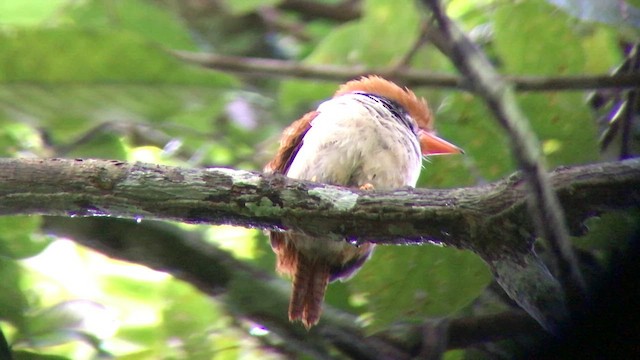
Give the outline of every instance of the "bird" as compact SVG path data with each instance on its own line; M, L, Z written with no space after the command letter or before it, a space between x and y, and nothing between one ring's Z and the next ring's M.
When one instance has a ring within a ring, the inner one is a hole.
M458 154L464 152L459 148L435 135L433 116L425 100L416 96L413 92L377 75L368 75L343 83L331 98L323 102L314 110L307 113L284 130L275 156L265 167L265 173L278 173L294 179L305 180L365 190L387 190L416 185L422 166L422 157L427 155ZM319 322L325 294L329 282L350 279L368 259L375 245L368 242L357 246L347 241L331 241L288 230L283 232L273 231L269 233L271 246L276 255L276 271L292 278L292 289L288 314L290 322L300 321L308 330Z

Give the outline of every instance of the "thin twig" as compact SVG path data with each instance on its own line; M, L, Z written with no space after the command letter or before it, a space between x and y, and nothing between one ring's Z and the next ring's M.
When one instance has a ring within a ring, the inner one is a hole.
M529 188L529 209L538 230L538 235L546 239L554 256L560 282L568 296L575 301L570 303L577 306L572 310L579 311L586 296L586 285L578 266L575 256L572 251L564 214L557 197L552 188L543 164L543 158L537 138L531 129L528 120L518 107L511 85L497 73L484 55L445 13L438 0L424 0L425 5L430 8L442 33L451 45L451 59L461 72L468 78L476 93L484 99L500 124L510 136L512 151L522 171Z
M410 49L395 63L393 67L398 71L408 67L411 61L415 56L421 47L426 43L427 39L427 34L429 30L429 24L423 22L420 29L420 33L418 37Z
M311 36L307 34L302 23L287 21L279 9L272 7L262 7L257 10L257 14L266 25L276 30L281 31L294 37L298 40L306 42L312 40Z
M631 157L631 148L632 126L634 119L638 116L639 104L638 106L640 86L634 89L629 90L626 101L627 102L624 114L622 120L622 133L620 157L621 160ZM640 73L640 44L635 44L632 49L629 57L630 61L630 66L629 73Z
M0 328L0 359L12 360L13 358L10 347L5 337L1 327Z
M377 74L384 77L391 77L411 87L427 86L437 88L469 89L469 86L462 77L456 75L429 73L422 70L386 68L369 68L362 66L316 65L305 64L295 61L261 58L241 57L174 50L169 52L178 58L188 62L212 69L262 77L271 77L275 76L341 82L368 74ZM634 74L577 76L555 77L533 76L505 76L504 79L512 83L516 91L541 91L580 90L614 88L635 88L640 82L640 74Z
M265 326L278 337L282 352L292 354L305 354L311 358L328 359L327 350L331 344L344 353L362 358L373 351L379 354L393 354L385 358L401 358L402 353L411 354L413 349L420 347L424 324L399 323L380 334L366 336L350 315L339 311L327 303L324 316L317 331L305 332L297 325L288 323L286 316L274 317L271 313L285 313L288 294L284 282L248 263L237 260L230 254L205 242L200 233L188 232L167 223L145 221L138 223L121 219L93 218L76 219L48 217L44 221L44 231L70 239L112 257L167 272L197 287L200 291L218 298L236 318L249 319ZM523 312L511 311L491 315L463 317L451 319L447 334L447 349L466 348L474 345L527 336L537 340L546 336L538 324ZM233 291L243 294L242 303L234 302ZM274 307L265 307L264 302L268 299ZM379 358L380 356L368 356L365 358ZM227 274L227 278L218 275Z
M629 90L627 97L627 106L622 120L623 120L621 132L622 134L620 155L618 159L622 160L627 159L632 157L632 152L631 147L633 132L632 126L635 118L638 116L638 111L639 107L638 105L640 97L638 93L640 89Z
M298 0L284 0L277 6L281 9L298 12L299 14L308 19L317 18L327 19L342 22L358 19L361 15L361 0L344 0L338 3L333 4L325 3L320 1Z

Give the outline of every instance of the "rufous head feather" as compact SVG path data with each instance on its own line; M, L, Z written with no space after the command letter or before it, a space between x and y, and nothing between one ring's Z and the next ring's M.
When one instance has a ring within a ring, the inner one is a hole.
M431 112L425 100L416 96L412 91L406 88L402 88L392 82L375 75L370 75L354 80L352 80L340 86L334 96L338 96L354 92L364 92L384 97L390 100L397 102L401 107L405 109L414 120L419 128L429 131L433 130L433 120Z
M419 127L418 135L422 152L425 155L431 155L463 153L462 149L436 136L434 132L433 117L425 100L416 96L412 91L406 88L402 88L392 82L375 75L370 75L359 79L350 81L342 85L334 95L334 97L355 92L363 92L384 97L397 103L408 112Z

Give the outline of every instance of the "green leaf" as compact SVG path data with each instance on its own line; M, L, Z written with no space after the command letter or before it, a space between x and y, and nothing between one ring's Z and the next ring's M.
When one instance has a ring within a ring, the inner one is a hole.
M166 304L163 311L164 323L168 335L186 338L203 334L214 326L219 321L220 313L208 297L197 291L192 286L177 281L173 281L168 283L165 290L167 298Z
M162 292L163 283L159 283L133 278L117 275L106 275L100 278L101 286L104 291L115 298L121 299L125 301L138 302L145 304L150 307L160 306L164 299Z
M392 65L405 56L418 40L420 32L420 16L421 10L416 2L408 1L366 0L363 4L363 12L361 32L359 37L353 45L361 54L361 63L371 66L384 66Z
M351 64L370 66L385 66L392 65L406 54L417 41L419 34L419 14L413 2L390 2L382 0L369 0L365 2L363 12L364 16L358 21L347 23L335 29L318 44L314 50L304 62L314 64L326 64L330 63Z
M162 348L164 339L162 333L158 331L158 323L145 326L124 326L120 327L116 335L117 338L151 349L152 348ZM153 353L155 351L149 350Z
M143 85L117 84L112 85L96 84L77 85L63 84L43 87L31 85L0 85L0 113L18 111L25 116L32 116L36 124L47 127L50 136L56 145L72 143L91 129L109 123L102 131L123 134L119 129L127 129L127 125L144 124L155 124L155 126L171 125L175 121L182 120L201 130L205 130L212 117L218 117L224 109L222 99L225 90L214 87L190 85L183 86L160 82L156 84ZM11 124L11 132L8 128L0 129L0 134L5 133L7 146L12 148L30 146L39 138L33 129L23 124L9 122L0 118L3 127ZM28 138L17 139L16 135L33 133L33 140L23 144ZM194 141L201 142L207 139L201 134L189 137ZM185 136L194 133L188 126L184 132ZM179 134L174 127L174 133ZM116 126L121 123L121 127Z
M325 100L331 97L336 90L337 84L328 82L324 83L312 81L298 80L286 80L281 82L278 97L278 102L280 106L285 114L290 114L291 119L282 119L283 126L287 126L292 122L305 113L317 107L321 101Z
M41 148L42 144L41 137L37 130L27 124L11 122L4 119L9 117L3 115L1 110L3 106L0 106L0 156L5 157L10 157L16 154L24 154L28 155L37 154ZM2 91L0 85L0 94Z
M430 157L423 170L421 176L420 186L437 187L449 187L465 185L471 186L480 182L493 181L514 171L515 167L511 156L508 138L489 112L485 104L478 99L467 94L455 93L446 97L438 108L436 115L437 127L440 136L454 143L465 151L464 155L441 156Z
M70 360L71 358L63 356L57 355L52 355L37 353L29 351L23 350L17 350L13 352L13 360Z
M543 151L551 168L561 165L586 163L599 160L596 122L584 103L584 96L576 93L566 93L548 92L548 93L520 95L518 98L521 106L541 142Z
M576 17L582 20L589 21L596 21L620 27L622 26L640 28L640 11L639 4L635 1L635 7L633 1L615 0L546 0L551 4Z
M394 322L409 319L419 319L450 315L467 305L480 294L493 278L487 267L481 259L471 252L453 248L427 245L419 247L378 247L371 259L349 284L367 299L372 331L379 330Z
M566 16L541 0L511 3L498 7L495 16L495 48L505 72L512 74L534 74L538 75L549 74L557 75L562 74L575 74L583 70L585 56L580 43L580 39L574 32Z
M237 16L249 14L258 11L262 7L274 7L278 5L283 0L224 0L223 2L226 7L230 12L232 14Z
M235 87L235 81L228 75L207 71L186 65L130 33L60 29L47 31L20 31L10 34L0 34L0 48L7 50L0 53L0 121L4 122L0 135L5 131L6 150L20 150L23 145L4 125L15 127L22 119L29 118L34 127L43 128L54 146L72 145L73 155L115 158L126 158L120 137L130 134L130 125L150 123L163 124L186 123L186 127L181 127L194 150L209 139L193 130L211 129L211 119L220 117L227 99L223 94ZM88 139L81 140L87 133L106 124L110 124ZM40 134L30 127L37 140ZM169 135L164 135L166 142L171 139ZM65 52L57 52L58 48L65 48ZM55 56L43 55L51 53L59 54ZM180 134L174 127L173 134Z
M369 0L364 3L363 17L357 21L353 21L337 27L321 40L312 52L303 62L310 64L355 64L370 67L392 66L408 52L418 39L419 33L419 13L414 2L390 2L383 0ZM337 88L337 83L320 83L316 81L288 80L281 83L279 98L279 102L282 108L292 116L298 116L314 107L318 102L331 96ZM306 105L303 109L300 104Z
M41 224L41 218L37 216L4 216L0 218L0 256L5 256L14 259L20 259L30 257L38 254L46 248L51 242L53 238L40 234L39 231Z
M57 10L68 2L67 0L2 0L0 3L0 26L6 25L23 26L31 26L38 25L51 18Z
M24 315L28 308L28 304L27 299L21 288L21 282L23 270L14 260L10 260L4 257L0 256L0 282L0 319L6 320L10 321L13 325L19 329L23 328L24 324Z
M78 145L65 155L69 157L80 158L113 159L127 160L127 152L120 136L112 133L99 133L88 141Z
M632 239L640 233L640 211L635 210L629 211L619 211L607 213L600 216L588 219L585 223L588 233L583 236L574 238L573 244L583 249L592 251L601 257L604 262L609 262L611 254L616 254L624 253L631 239Z
M588 73L599 74L608 73L619 64L623 62L623 54L619 49L619 34L610 28L604 27L594 27L583 39L582 44L584 49L585 61L585 71Z
M183 350L189 359L212 359L215 352L216 341L212 341L220 338L212 337L211 334L215 328L220 326L220 314L212 302L204 295L196 291L191 286L176 281L169 283L166 289L168 301L163 312L163 329L167 339L176 338L181 340Z
M474 25L478 25L477 17L485 16L490 13L486 9L495 4L495 0L478 0L474 1L462 0L451 0L446 3L447 8L446 9L449 16L455 19L464 19L464 25L468 24L471 21ZM480 22L485 22L488 20L484 19Z
M337 27L332 31L316 46L314 50L305 60L306 63L313 64L358 64L367 60L363 59L362 48L359 42L363 35L363 26L361 22L352 22Z
M105 307L93 301L81 300L73 300L60 303L56 305L42 310L28 317L26 323L26 330L21 334L32 346L41 347L56 345L78 340L86 342L97 348L102 337L109 335L115 328L115 320Z
M466 355L465 357L466 351L464 350L458 349L456 350L449 350L444 353L444 355L443 360L463 360L467 358Z
M77 25L84 28L125 30L140 35L146 39L153 41L167 48L194 50L195 46L189 31L174 13L152 1L142 0L131 1L127 0L111 0L107 2L100 0L91 0L72 7L65 15Z
M214 87L226 87L234 85L231 76L187 66L159 48L150 44L138 36L128 32L111 32L99 30L65 29L51 29L46 31L25 30L0 35L0 46L4 51L0 53L0 82L9 83L23 82L42 85L59 83L68 84L86 83L109 84L144 84L149 85L161 83L189 85L204 85ZM57 50L64 48L63 52Z

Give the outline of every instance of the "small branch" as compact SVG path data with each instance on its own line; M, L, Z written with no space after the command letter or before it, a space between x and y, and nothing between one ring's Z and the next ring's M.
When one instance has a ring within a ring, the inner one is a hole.
M12 353L11 355L11 350L5 337L1 327L0 328L0 359L12 360L13 358Z
M519 336L534 336L540 338L544 338L547 336L533 319L525 313L512 311L491 315L473 317L459 318L451 320L449 327L449 333L448 348L465 348L476 344L499 341Z
M632 153L631 151L632 135L634 131L632 128L635 119L640 116L640 84L636 88L629 91L626 98L627 105L624 112L621 132L622 134L621 144L620 159L630 158ZM640 73L640 43L637 43L632 49L629 55L630 63L629 73Z
M288 303L288 288L285 281L236 259L230 254L204 241L198 233L184 231L174 225L161 222L145 221L139 223L132 221L96 217L77 219L57 217L49 217L44 220L43 229L46 233L71 239L76 242L114 258L146 266L153 269L169 273L175 277L191 284L204 293L217 298L231 314L243 319L250 319L268 327L270 331L283 339L287 349L307 355L314 359L330 359L327 343L315 333L308 334L302 327L290 324L286 316ZM322 319L326 326L343 326L330 316L336 311L328 311ZM352 325L350 330L357 331L356 327Z
M451 59L459 70L468 78L476 93L484 99L500 124L510 136L513 154L523 172L523 176L527 183L530 194L529 199L529 208L539 234L546 240L555 258L555 262L563 289L575 305L574 312L580 311L587 295L586 284L579 269L569 241L569 234L565 225L565 218L556 195L553 191L544 169L543 158L537 138L532 130L526 117L518 107L511 85L498 74L484 55L445 13L439 0L424 0L425 5L430 8L443 36L451 46Z
M319 1L307 0L284 0L279 4L279 8L285 10L293 11L297 12L307 19L316 18L321 18L344 22L357 19L361 16L361 12L360 8L361 2L360 0L344 0L339 3L333 4L327 4Z
M168 273L195 286L204 293L216 297L228 310L239 318L250 319L267 327L269 331L278 335L285 349L295 353L303 353L314 358L329 358L327 346L332 345L355 358L369 359L388 358L399 359L408 358L421 347L423 329L430 323L420 325L403 323L396 324L383 333L367 337L351 315L339 312L325 303L325 313L317 331L306 332L300 325L290 323L286 317L286 309L288 305L288 288L284 281L234 258L228 253L205 242L199 233L187 232L171 224L149 221L137 222L97 217L76 219L56 217L47 217L43 225L43 231L68 238L111 257L135 263ZM536 339L546 337L537 323L524 313L512 311L500 314L450 319L447 334L447 349L464 348L478 344L508 339L518 336L530 336Z
M392 71L398 71L408 67L413 59L416 55L422 46L426 43L427 39L427 35L429 31L429 26L426 22L422 22L419 36L414 43L407 53L402 56L393 66L394 70Z
M438 327L441 321L447 321L445 337L446 349L454 349L467 348L485 343L493 342L525 336L531 339L543 341L549 339L549 335L529 316L523 311L508 311L490 315L473 316L449 319L439 319L434 322L430 321L420 324L397 323L378 335L400 348L405 349L414 354L424 347L424 332L430 327Z
M426 86L438 88L452 88L469 90L469 86L463 78L454 75L427 73L423 70L388 68L367 68L363 66L311 65L293 61L259 58L240 57L183 51L169 51L173 55L182 60L212 69L262 77L271 77L275 76L341 82L369 74L377 74L384 77L392 78L410 87ZM612 88L634 88L640 81L640 73L633 74L582 76L552 77L518 76L506 76L503 78L513 84L516 91L539 91L582 90Z
M616 158L623 159L631 157L632 152L630 144L632 136L631 135L633 124L640 115L640 97L637 92L640 92L640 82L638 86L632 89L620 89L616 91L606 90L599 90L590 95L589 102L592 108L598 111L605 110L605 114L601 115L598 120L599 125L603 128L600 139L601 151L605 152L615 138L619 136L620 151L615 153ZM626 74L640 74L640 44L636 44L630 48L626 57L622 64L612 71L613 75Z
M257 14L267 26L290 35L301 41L310 41L312 38L305 32L304 27L301 23L296 23L286 20L279 9L271 7L262 7L257 10Z

